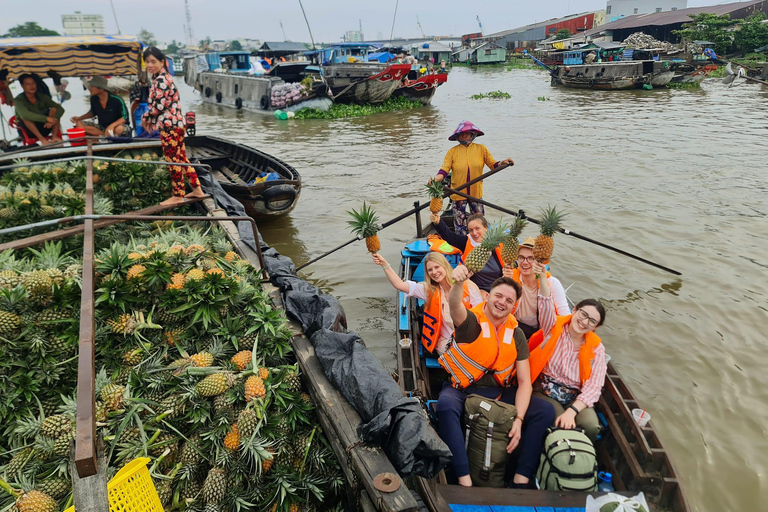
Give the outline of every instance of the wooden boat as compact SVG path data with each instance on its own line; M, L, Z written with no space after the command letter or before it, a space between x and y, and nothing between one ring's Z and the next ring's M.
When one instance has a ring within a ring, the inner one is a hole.
M447 74L434 74L423 76L413 81L406 80L402 85L394 91L393 96L403 96L412 99L419 100L425 105L429 105L438 87L447 81Z
M274 157L253 148L212 136L192 136L185 139L188 155L191 161L210 165L214 175L227 193L243 204L248 215L258 220L265 220L286 214L293 210L299 199L301 188L301 179L299 173L290 165ZM85 154L86 146L74 147L48 148L40 147L25 151L0 154L0 165L7 165L13 163L13 159L21 157L30 158L73 156ZM125 150L140 149L151 149L160 152L160 140L136 139L136 142L93 144L94 154L109 156ZM259 174L278 174L280 178L268 181L258 181Z
M410 72L411 68L410 64L381 64L369 62L356 62L354 63L342 63L323 66L323 77L331 91L335 101L343 103L364 103L379 104L387 100L401 84L403 78Z
M660 72L656 72L651 75L649 80L645 81L650 84L654 87L664 87L671 82L675 75L675 71L664 71Z
M569 88L604 90L624 90L634 88L640 79L639 77L621 77L599 78L561 76L559 80L562 85Z
M689 512L690 508L680 485L675 468L650 422L641 429L632 418L632 409L641 407L614 366L609 362L602 395L595 407L605 429L596 444L600 468L612 474L616 493L633 496L642 490L652 510L665 510L673 512ZM444 470L435 480L416 478L416 487L428 509L435 512L466 510L489 512L497 510L494 506L507 506L520 511L584 510L587 493L471 487L467 488L450 484ZM423 303L398 291L397 300L397 341L396 346L399 383L404 393L421 399L431 416L442 383L448 376L435 359L424 355L420 341ZM401 254L400 278L404 279L423 280L423 258L430 251L426 239L418 239L405 246ZM404 339L414 340L410 343L399 343ZM595 498L603 493L594 493ZM531 507L518 509L513 507Z

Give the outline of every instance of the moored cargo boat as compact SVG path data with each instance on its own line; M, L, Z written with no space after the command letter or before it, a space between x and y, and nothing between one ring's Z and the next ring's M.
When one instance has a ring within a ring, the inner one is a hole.
M398 88L394 91L393 96L403 96L412 99L421 101L425 105L430 104L433 97L439 87L447 81L447 74L434 74L430 75L425 75L413 81L407 80Z

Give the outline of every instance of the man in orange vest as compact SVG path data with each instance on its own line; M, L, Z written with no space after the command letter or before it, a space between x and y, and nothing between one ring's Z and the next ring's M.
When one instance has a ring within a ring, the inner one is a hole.
M517 416L509 433L508 454L518 449L516 468L511 487L526 488L533 486L533 477L538 465L546 430L554 420L554 411L551 404L532 396L528 344L512 313L521 292L520 285L509 277L500 277L492 284L487 300L468 311L462 302L463 283L471 276L466 266L460 265L453 271L454 282L448 294L449 307L455 328L455 342L438 360L451 376L451 382L445 382L438 399L437 408L441 436L452 451L452 465L460 485L472 486L462 424L464 402L469 394L475 394L517 405ZM516 376L516 387L511 384Z

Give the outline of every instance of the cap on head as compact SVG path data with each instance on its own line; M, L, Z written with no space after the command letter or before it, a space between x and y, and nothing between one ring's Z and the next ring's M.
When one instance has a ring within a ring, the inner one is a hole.
M524 248L522 247L533 249L535 245L535 239L531 237L528 237L520 244L519 248Z
M96 76L91 78L88 82L88 87L96 87L103 90L107 90L108 86L108 82L106 78L102 76Z

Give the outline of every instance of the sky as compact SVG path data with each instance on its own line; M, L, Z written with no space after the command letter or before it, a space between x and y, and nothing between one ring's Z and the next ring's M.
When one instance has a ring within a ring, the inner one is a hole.
M426 35L458 35L478 31L477 15L480 19L486 34L566 15L606 8L606 0L543 0L539 2L523 0L399 0L394 26L394 37L419 37L423 34L417 25L417 16ZM208 36L214 39L250 38L265 41L289 41L311 42L298 0L188 0L195 39L199 40ZM302 0L315 42L338 42L347 30L357 30L361 22L366 39L390 38L397 0L380 0L374 3L357 0ZM104 18L108 35L119 32L108 0L0 0L0 34L6 33L10 27L32 20L46 28L62 32L61 15L79 11L85 14L101 14ZM185 10L183 0L118 0L113 2L121 34L135 35L143 28L151 32L160 42L184 41ZM729 2L713 0L688 0L689 7Z

